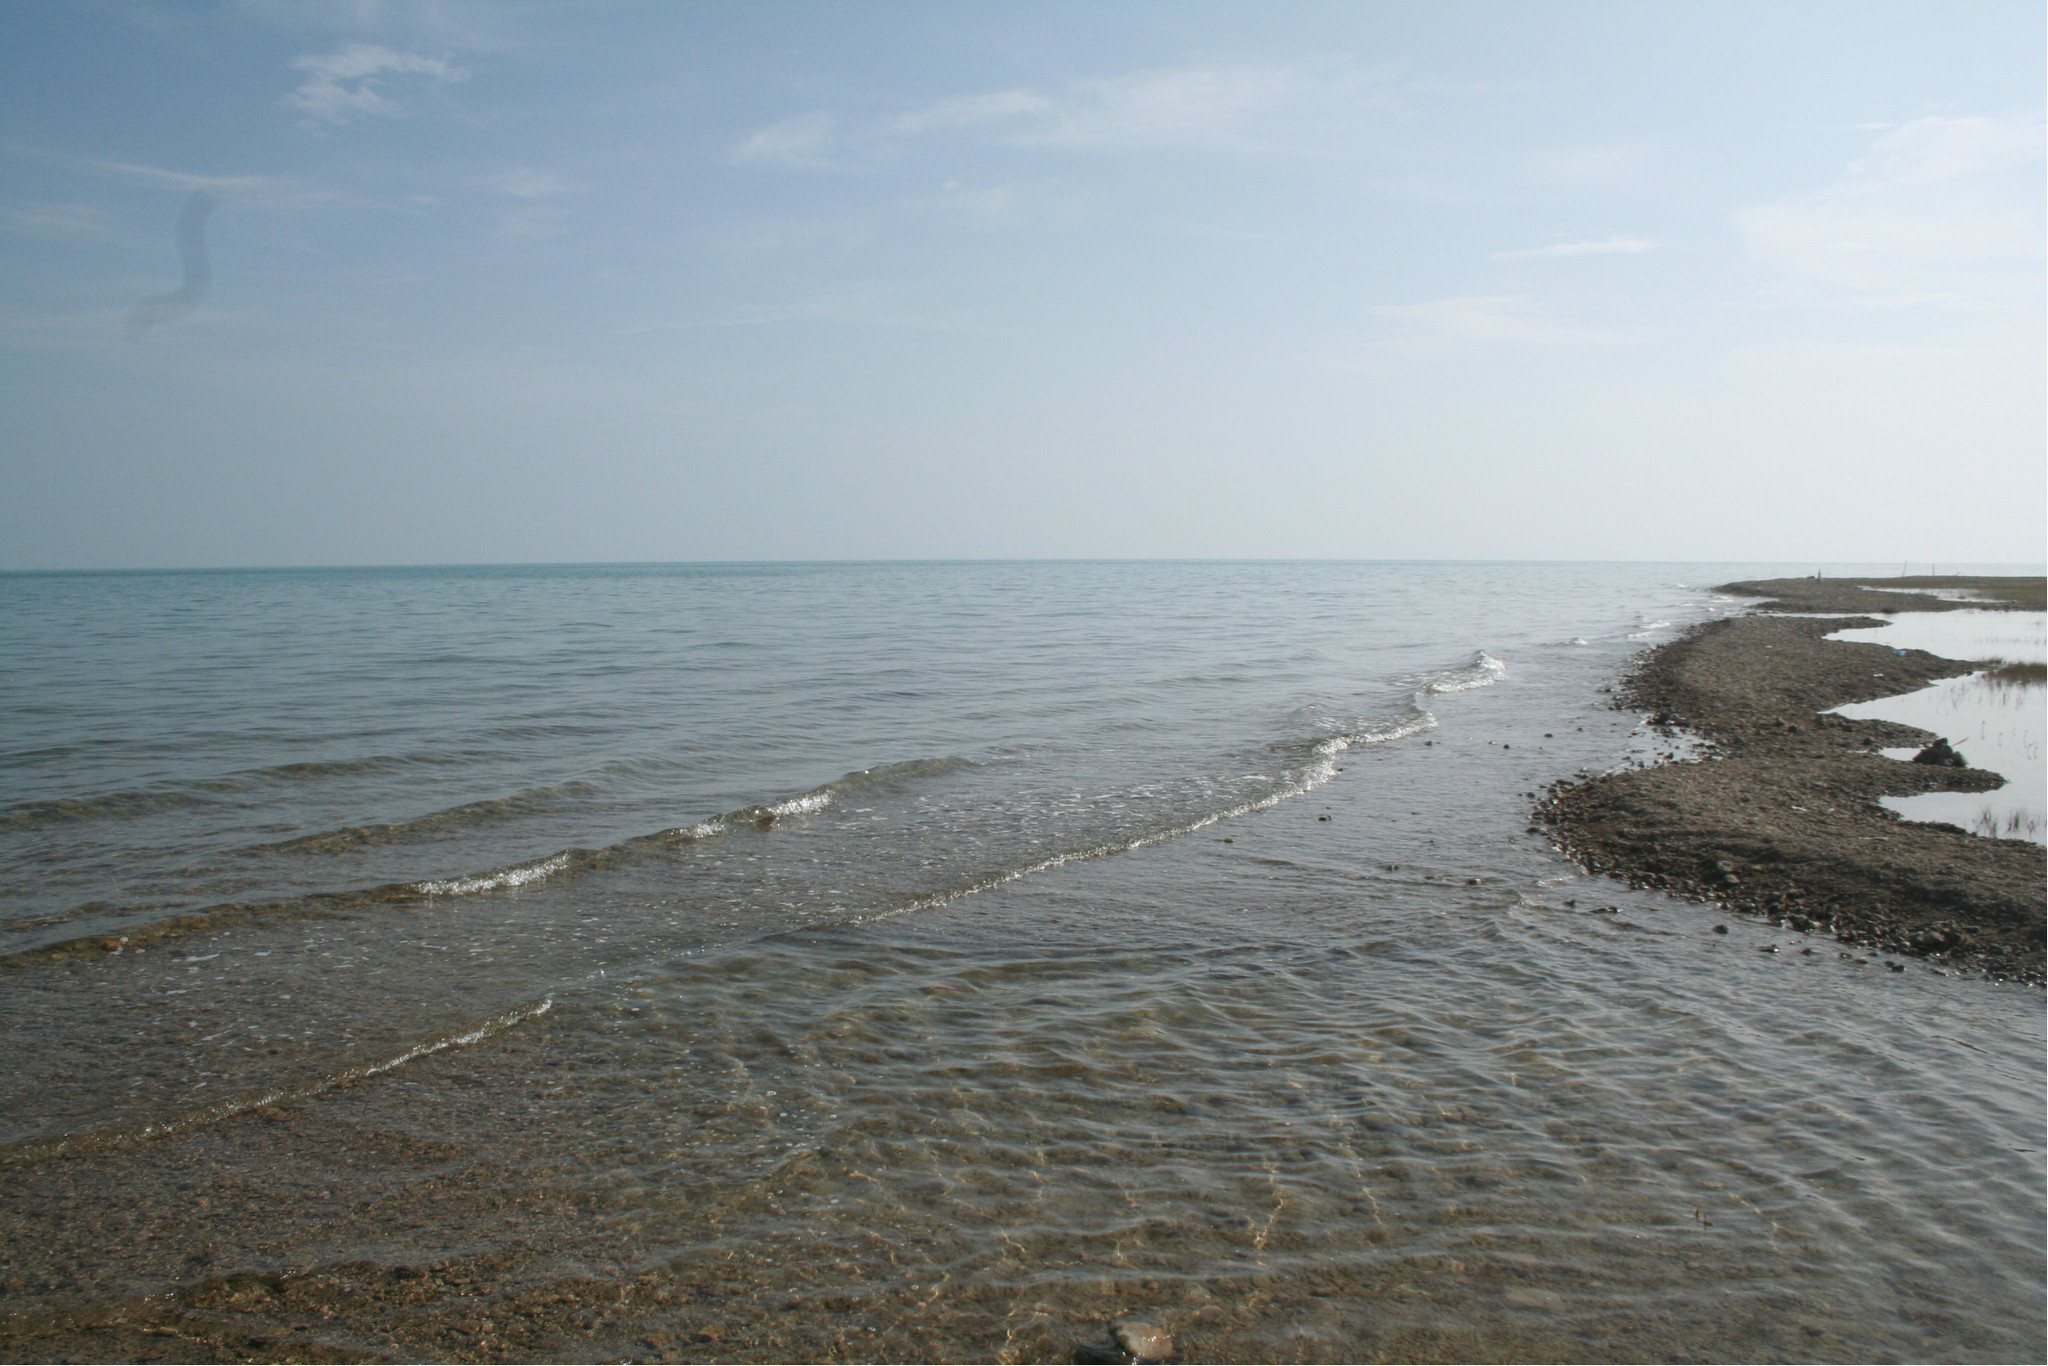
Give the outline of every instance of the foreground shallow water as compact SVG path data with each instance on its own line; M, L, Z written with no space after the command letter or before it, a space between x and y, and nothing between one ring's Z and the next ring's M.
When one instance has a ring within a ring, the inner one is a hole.
M279 903L146 942L141 911L87 912L130 947L45 957L32 927L7 982L12 1158L4 1191L10 1311L167 1295L309 1342L400 1356L1065 1359L1110 1316L1142 1310L1169 1324L1185 1359L2028 1360L2042 1353L2042 1025L2039 992L1845 957L1835 945L1579 875L1524 824L1538 785L1626 757L1644 736L1598 692L1643 636L1717 608L1690 584L1746 576L1695 569L1610 571L1535 585L1480 566L1425 593L1381 567L1324 581L1316 614L1354 613L1321 637L1232 623L1233 665L1210 642L1145 683L1108 630L1058 668L1121 649L1115 684L1078 710L1103 725L1054 761L987 753L832 788L832 799L467 894ZM983 677L959 705L1028 726ZM1257 652L1317 654L1275 688ZM537 837L497 866L536 867L562 846ZM576 848L617 848L638 814ZM765 786L764 797L818 791L815 778ZM715 792L696 811L756 809Z

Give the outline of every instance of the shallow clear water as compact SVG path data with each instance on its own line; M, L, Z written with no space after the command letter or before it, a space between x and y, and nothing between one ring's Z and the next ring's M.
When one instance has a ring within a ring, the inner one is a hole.
M145 1294L225 1270L498 1255L529 1283L697 1288L639 1302L633 1332L690 1328L719 1300L765 1335L754 1354L1060 1358L1088 1324L1134 1307L1171 1319L1189 1358L2028 1359L2042 1348L2042 1025L2039 992L1868 963L1809 940L1585 877L1524 827L1539 785L1625 760L1644 733L1600 691L1643 643L1732 604L1700 588L1770 566L1104 565L803 566L16 578L6 581L8 801L0 825L8 977L0 1015L15 1265L63 1269L4 1282L14 1305L60 1282L83 1294Z

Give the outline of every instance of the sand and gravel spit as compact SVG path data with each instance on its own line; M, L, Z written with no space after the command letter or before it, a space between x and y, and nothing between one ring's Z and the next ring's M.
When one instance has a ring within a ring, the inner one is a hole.
M1844 943L1896 955L1915 955L2004 978L2043 982L2044 850L2028 840L1984 838L1951 826L1902 821L1878 804L1880 796L1995 789L2003 779L1981 770L1897 762L1878 750L1930 744L1936 737L1912 727L1822 714L1844 704L1907 692L1979 666L1928 654L1824 639L1830 633L1876 621L1786 614L2007 607L2040 609L2042 579L1942 579L1940 587L1972 590L1978 602L1874 591L1852 582L1798 579L1724 585L1722 592L1768 599L1756 613L1706 623L1645 654L1616 690L1617 705L1646 712L1653 726L1704 738L1707 759L1613 773L1549 791L1535 816L1587 868L1805 930L1828 930Z

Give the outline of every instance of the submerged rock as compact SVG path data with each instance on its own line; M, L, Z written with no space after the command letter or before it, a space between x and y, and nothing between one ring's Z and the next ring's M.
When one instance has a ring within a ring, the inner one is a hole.
M1118 1346L1135 1362L1165 1362L1173 1355L1173 1341L1171 1335L1164 1329L1147 1321L1129 1318L1118 1320L1112 1327L1113 1337Z

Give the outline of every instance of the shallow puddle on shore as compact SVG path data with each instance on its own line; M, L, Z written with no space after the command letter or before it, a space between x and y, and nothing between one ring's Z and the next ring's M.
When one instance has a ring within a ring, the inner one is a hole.
M2048 663L2048 612L1958 610L1951 612L1909 612L1883 615L1891 624L1882 627L1850 629L1829 634L1829 640L1872 643L1898 649L1921 649L1945 658L1969 661L1998 659L2014 662Z
M1940 792L1881 799L1883 805L1908 820L1952 824L1981 835L2048 842L2048 759L2044 759L2044 739L2048 739L2048 694L2040 683L2011 681L1984 672L1940 681L1916 692L1833 709L1850 719L1880 719L1912 725L1944 737L1973 767L1997 773L2007 779L2005 787L1985 793ZM2039 663L2048 658L2048 613L1964 610L1950 613L1901 613L1892 618L1892 625L1835 632L1828 639L1881 644L1900 649L1924 649L1947 658ZM1917 748L1883 750L1889 758L1911 761Z
M1945 681L1911 694L1840 708L1839 712L1854 719L1882 719L1910 724L1943 736L1972 766L2005 776L2006 786L1989 792L1939 792L1881 799L1883 805L1907 819L1953 824L1978 834L2048 842L2048 761L2044 761L2044 737L2048 737L2048 699L2041 685L2004 683L1980 673ZM1890 758L1909 762L1918 750L1905 748L1882 751Z

